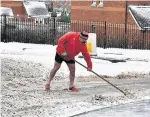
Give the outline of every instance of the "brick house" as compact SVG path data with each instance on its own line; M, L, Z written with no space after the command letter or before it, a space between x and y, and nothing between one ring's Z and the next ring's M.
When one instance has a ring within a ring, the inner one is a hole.
M27 1L19 0L14 0L10 1L2 0L1 2L1 6L4 8L11 8L14 15L14 17L19 17L20 21L32 21L36 23L42 23L47 22L47 20L50 16L46 7L46 6L45 2L32 1L28 0L30 1L26 0Z
M149 43L150 37L150 31L146 31L140 30L142 29L137 26L137 20L136 22L134 17L133 19L133 13L132 16L130 11L129 13L129 9L128 6L131 5L149 5L150 1L114 1L96 0L93 0L89 1L72 1L71 6L71 30L76 31L80 31L85 30L90 32L92 31L93 32L93 26L95 27L94 32L96 32L99 45L106 43L104 42L105 38L109 44L113 44L113 45L117 43L124 43L123 45L117 46L118 47L123 47L125 43L132 48L138 48L137 44L138 45L143 46L146 44L147 48L150 48L150 41Z
M72 30L76 28L75 27L76 23L74 23L79 21L92 22L105 22L109 23L124 24L128 25L131 24L136 24L135 20L129 11L128 5L149 5L150 3L150 1L114 1L96 0L90 1L72 1L71 6L71 15L72 27L71 25Z
M47 1L46 2L43 0L44 1L38 0L33 0L35 1L29 0L2 0L1 3L1 7L4 7L11 8L15 17L28 17L30 14L28 12L27 6L29 6L30 8L31 9L35 11L31 11L38 15L42 15L42 13L45 15L45 12L47 13L49 11L45 11L47 10L46 8L47 6L46 5L51 3ZM32 8L30 7L32 6L34 7L34 9ZM44 12L42 12L40 11L43 11L44 9ZM32 5L30 5L31 3ZM41 6L41 10L40 8Z
M125 23L126 16L128 20L128 23L134 23L133 19L129 13L128 11L126 14L127 9L126 7L131 4L146 4L150 4L150 1L117 1L110 1L100 0L96 0L96 3L94 7L92 0L90 1L72 1L71 6L71 19L74 20L80 20L97 21L104 21L112 23ZM102 5L99 4L102 3Z

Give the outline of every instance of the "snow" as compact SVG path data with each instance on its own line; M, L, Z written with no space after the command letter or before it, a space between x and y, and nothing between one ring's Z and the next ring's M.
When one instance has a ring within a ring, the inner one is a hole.
M133 18L139 27L140 24L140 28L144 28L149 29L150 27L150 23L149 25L150 19L150 13L149 15L150 11L150 5L137 5L139 6L135 5L129 5L130 10L129 8L129 10Z
M98 109L112 106L113 105L124 104L137 101L137 100L150 99L150 86L149 88L150 79L144 79L145 76L150 74L150 50L141 50L119 49L115 49L111 48L109 49L97 48L97 53L99 57L105 58L122 59L126 60L126 62L113 63L109 61L100 59L96 59L92 58L93 66L93 70L100 75L115 77L119 75L127 75L127 77L132 76L134 74L139 74L141 79L139 82L137 79L131 80L121 79L111 80L111 83L118 85L122 90L124 89L133 94L135 94L128 97L124 96L118 91L111 86L109 86L106 82L102 82L101 79L95 78L93 73L89 72L84 68L76 63L76 81L77 81L76 86L81 90L77 93L68 92L68 91L64 89L68 88L68 79L69 70L64 62L61 67L57 73L52 84L50 92L44 91L44 86L46 82L46 76L53 66L56 49L56 46L49 45L35 44L30 44L11 42L13 43L6 43L0 42L1 73L1 91L2 113L3 117L21 116L22 117L62 117L60 116L67 117ZM86 66L86 63L83 58L78 58L78 55L75 59ZM141 81L145 82L141 84Z
M109 61L97 59L92 58L93 67L93 71L94 71L100 75L115 76L121 74L126 74L131 72L133 73L137 73L148 74L150 71L150 50L140 50L120 49L115 49L111 48L109 49L97 48L97 52L98 56L105 58L122 59L128 61L124 62L112 63ZM23 58L23 59L41 63L47 65L47 64L52 65L54 64L54 59L56 50L56 46L48 45L43 45L16 43L2 43L1 41L0 45L1 57L3 56L7 57L16 58ZM93 73L89 72L84 68L81 66L77 64L76 65L76 76L86 76L93 75ZM86 63L83 58L78 58L80 57L76 56L76 60L86 66ZM68 69L64 63L63 64L61 67L61 70L68 73Z
M0 15L3 15L14 16L13 11L12 13L12 8L6 7L0 7Z
M28 16L30 16L35 17L33 16L38 17L36 16L45 17L43 16L48 17L49 16L48 11L44 2L30 1L25 1L27 2L23 2L23 4L27 12Z
M138 6L133 5L129 5L130 8L131 6L131 10L132 9L138 13L138 15L140 15L148 20L149 19L150 21L150 16L148 15L150 11L150 6L147 5L147 6L142 5Z

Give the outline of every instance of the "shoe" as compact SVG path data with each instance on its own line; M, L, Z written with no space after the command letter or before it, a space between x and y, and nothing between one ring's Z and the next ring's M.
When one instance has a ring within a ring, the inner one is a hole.
M74 92L78 92L78 89L73 86L74 87L70 87L69 90L70 91Z
M50 90L50 84L46 84L45 86L45 90Z

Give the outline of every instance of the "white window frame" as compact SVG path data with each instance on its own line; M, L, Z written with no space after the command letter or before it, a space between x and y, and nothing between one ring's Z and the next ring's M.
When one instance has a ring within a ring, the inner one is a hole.
M96 7L97 3L96 5L96 0L91 0L93 1L91 5L91 7Z
M104 0L100 0L98 5L96 6L99 8L103 8L104 6L104 2L103 4Z

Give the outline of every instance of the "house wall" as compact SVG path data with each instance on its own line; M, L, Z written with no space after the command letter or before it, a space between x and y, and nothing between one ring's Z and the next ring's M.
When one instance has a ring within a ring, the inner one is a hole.
M103 8L93 7L91 7L92 3L93 3L92 0L90 1L72 1L71 6L71 30L74 31L81 31L86 30L84 31L92 32L92 25L95 25L95 32L97 35L97 36L102 38L105 35L112 37L119 37L119 38L127 36L129 40L138 40L141 36L142 38L143 32L141 31L139 31L139 29L136 24L128 10L127 13L127 18L126 15L126 1L106 1L104 0L103 3L104 4ZM137 5L138 4L150 4L150 1L128 1L128 5L133 4ZM144 39L147 40L149 39L150 31L146 31L144 35L145 35ZM127 25L124 25L126 21L126 17L127 19ZM99 3L99 1L97 1L97 6ZM106 24L105 26L105 22L106 20ZM124 27L126 26L127 28Z
M22 1L1 1L1 6L4 7L8 7L12 8L12 10L15 16L20 17L26 17L26 12L23 5Z
M125 16L126 6L126 2L124 1L105 1L103 2L104 6L103 8L96 8L98 7L93 8L91 7L92 1L92 0L90 1L72 1L71 6L71 19L74 20L80 20L97 21L106 21L112 23L125 23ZM128 1L128 4L150 4L150 1ZM134 23L133 19L128 11L128 23ZM99 3L99 1L97 1L97 6Z
M125 4L124 0L123 2L113 2L109 1L111 2L105 1L104 3L104 7L102 8L92 8L91 6L92 2L88 1L81 1L83 2L76 1L72 1L71 12L71 19L74 20L80 20L97 21L105 21L112 22L110 21L117 22L123 22L124 20L124 16L125 10L124 8ZM113 6L117 5L116 6L116 7ZM98 6L98 1L97 4Z

